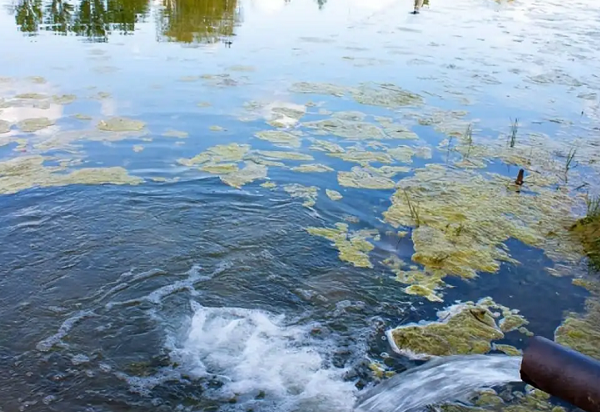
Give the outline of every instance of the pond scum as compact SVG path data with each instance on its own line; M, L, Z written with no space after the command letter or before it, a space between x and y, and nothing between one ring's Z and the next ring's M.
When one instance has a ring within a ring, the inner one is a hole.
M317 208L320 201L345 201L347 190L387 190L391 203L381 217L383 222L411 239L415 251L409 263L393 255L374 263L369 255L380 236L377 229L353 230L345 221L324 227L306 227L308 234L321 238L337 250L340 261L359 268L374 268L376 263L384 266L401 284L405 293L443 303L447 276L471 279L484 273L495 274L503 263L520 264L511 254L506 242L511 238L541 250L555 265L548 274L566 276L567 269L576 267L585 253L592 265L599 266L600 210L597 199L588 200L588 216L578 220L577 214L587 199L578 189L584 183L574 164L587 168L592 175L600 172L600 140L574 140L568 145L539 133L527 133L522 124L516 122L500 137L478 136L477 123L467 120L468 112L428 107L420 96L390 84L365 84L352 87L330 84L305 82L292 84L290 91L299 94L319 94L353 101L359 105L395 110L394 117L373 116L357 111L331 112L313 103L278 105L249 102L244 109L256 118L262 116L271 129L255 132L250 142L216 144L197 154L172 161L187 172L213 175L235 189L254 183L266 190L281 190L308 208ZM86 140L108 142L132 140L153 141L145 122L121 116L99 120L93 130L60 130L60 122L44 117L9 122L0 116L0 146L15 144L16 155L0 161L0 193L7 195L31 188L83 184L141 184L145 179L130 175L123 167L79 168L85 154L78 144ZM519 349L496 342L512 331L529 336L528 321L514 308L508 308L485 297L477 302L456 303L439 312L438 319L418 324L402 325L387 332L389 341L397 352L420 358L458 354L486 353L494 350L517 356ZM574 283L590 290L586 314L569 313L555 335L557 341L600 359L600 284L592 277L574 279ZM523 393L498 394L490 391L480 393L473 399L473 405L502 409L509 398L514 412L534 409L558 412L545 395L533 390ZM269 180L269 172L273 167L299 174L336 174L338 187L323 188ZM47 107L74 103L75 95L52 96L27 92L1 99L0 107ZM497 161L526 170L524 180L515 185L515 177L488 172L487 166ZM429 147L409 126L414 125L432 128L446 137L436 148ZM157 134L175 143L194 135L194 131L163 130ZM219 86L234 86L230 77L205 78ZM466 406L446 405L441 408L446 411L474 409ZM446 161L423 164L435 154ZM302 118L310 114L325 118L302 122ZM143 147L138 144L129 147L139 153ZM251 143L260 143L261 150L253 149ZM263 145L273 145L273 150L262 150ZM59 150L61 156L47 154ZM88 120L93 116L77 115Z

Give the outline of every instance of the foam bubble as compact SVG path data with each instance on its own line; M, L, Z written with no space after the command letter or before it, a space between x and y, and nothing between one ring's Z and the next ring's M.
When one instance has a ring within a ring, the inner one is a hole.
M329 367L324 354L327 350L326 345L311 339L308 326L286 326L284 316L276 316L262 311L236 308L208 308L193 303L195 312L187 335L182 345L174 354L181 358L180 362L188 367L191 373L197 377L217 375L224 384L214 395L219 398L226 399L236 398L238 402L252 404L253 410L264 410L291 411L300 410L345 412L354 410L355 390L353 383L342 380L345 369Z

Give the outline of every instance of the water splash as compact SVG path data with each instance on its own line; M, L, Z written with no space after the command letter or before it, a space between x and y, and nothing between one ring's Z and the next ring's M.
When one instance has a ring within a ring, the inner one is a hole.
M422 410L427 406L449 401L461 400L479 389L507 383L520 381L519 371L522 358L499 355L474 355L470 356L454 356L435 359L419 367L412 369L389 380L375 387L363 395L359 401L356 411L361 412L413 412Z
M217 378L224 384L213 393L207 394L210 398L224 400L236 398L236 406L227 406L226 401L220 410L237 410L241 405L243 410L288 412L302 410L329 412L351 412L354 406L356 390L353 383L342 380L345 369L328 366L327 354L336 343L311 339L310 325L287 325L283 316L277 316L263 311L228 307L210 308L193 303L195 313L185 340L178 353L181 363L187 366L192 376Z

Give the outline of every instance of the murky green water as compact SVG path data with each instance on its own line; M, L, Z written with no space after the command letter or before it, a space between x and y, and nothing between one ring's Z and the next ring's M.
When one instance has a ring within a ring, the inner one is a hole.
M585 211L585 197L597 195L600 167L599 44L600 9L590 2L461 0L433 3L414 16L411 1L197 0L26 1L0 0L0 265L0 411L65 411L351 411L363 388L415 364L413 345L392 349L390 329L416 322L438 320L438 310L490 296L497 306L486 304L502 337L491 340L521 349L529 332L552 338L569 311L582 312L589 291L571 282L587 272L583 251L568 229ZM489 340L460 335L438 354L466 352L458 346L467 341L467 353L500 352ZM528 321L525 331L504 327L517 312ZM527 170L522 188L513 183L520 168Z

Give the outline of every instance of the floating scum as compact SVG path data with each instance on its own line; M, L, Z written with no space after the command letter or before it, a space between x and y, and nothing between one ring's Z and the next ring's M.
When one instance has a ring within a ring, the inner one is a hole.
M530 246L541 248L547 256L557 262L565 261L573 263L579 261L581 254L581 247L572 237L569 230L576 220L571 217L571 209L578 202L565 190L539 187L536 194L530 195L516 192L510 179L494 174L483 175L467 170L457 170L441 165L432 164L416 171L414 175L398 182L398 189L392 197L392 204L384 214L385 221L396 227L403 226L413 226L412 239L415 252L411 259L422 266L423 277L409 276L405 278L409 285L413 281L427 289L422 292L428 296L443 284L442 279L448 275L471 279L481 272L495 273L499 270L501 262L518 263L511 257L505 242L512 237ZM398 277L402 281L403 270L397 267Z

